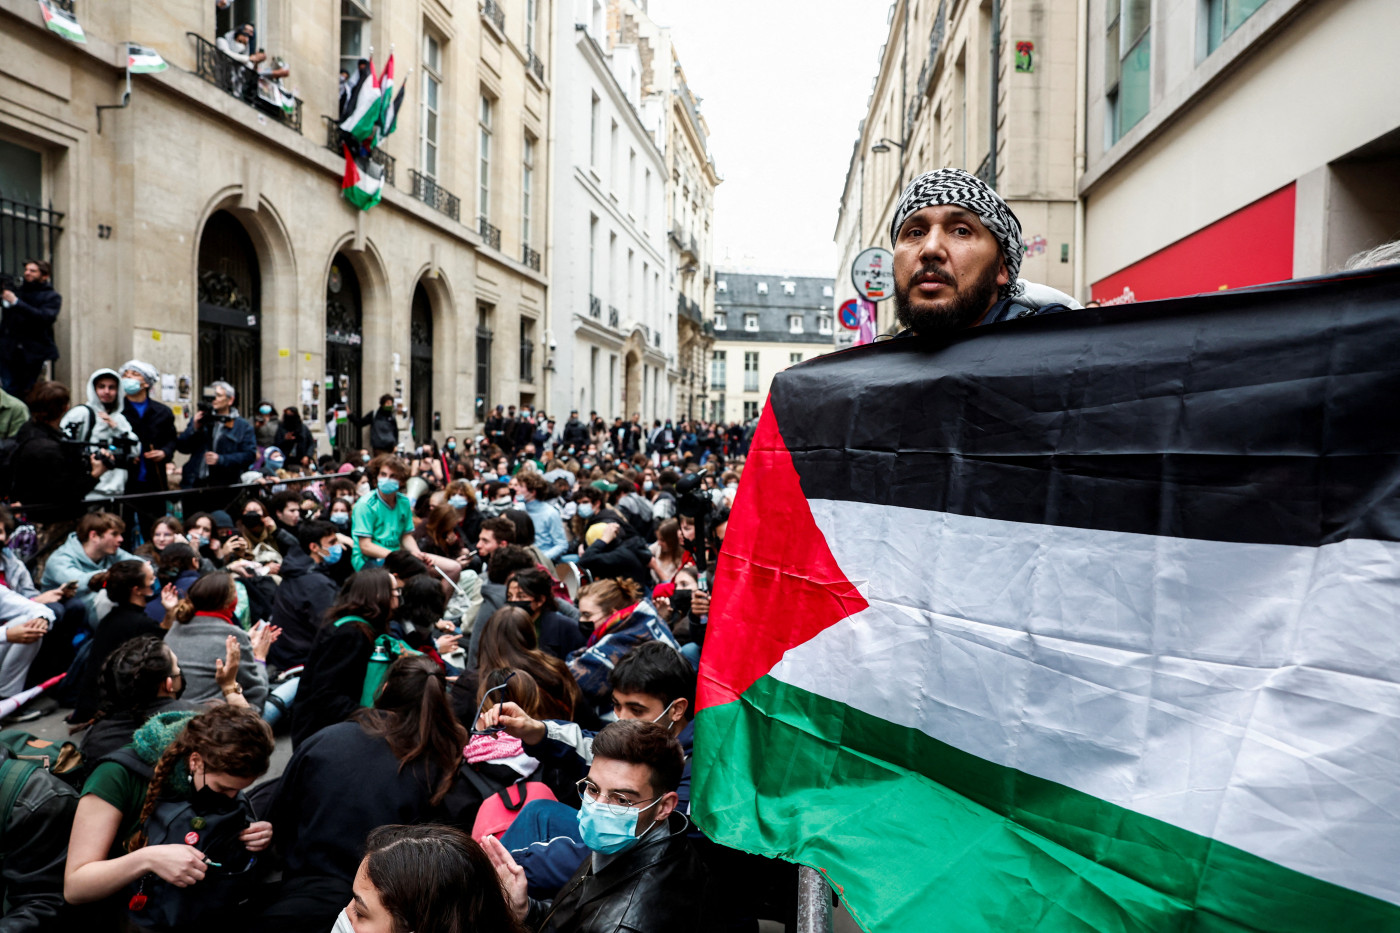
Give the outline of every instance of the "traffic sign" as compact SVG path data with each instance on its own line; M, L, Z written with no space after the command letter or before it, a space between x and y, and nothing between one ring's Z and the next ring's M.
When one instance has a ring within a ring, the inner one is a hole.
M860 326L858 301L854 297L844 302L840 307L838 311L838 316L843 327L853 330L857 330Z
M890 251L880 247L872 247L864 250L856 257L852 267L852 282L858 293L869 301L878 302L891 297L893 293L893 256Z

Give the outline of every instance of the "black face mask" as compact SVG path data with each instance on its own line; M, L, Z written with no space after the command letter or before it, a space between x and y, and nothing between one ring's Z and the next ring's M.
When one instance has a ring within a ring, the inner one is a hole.
M532 602L528 600L509 600L506 605L520 609L532 616L534 615L534 610Z
M247 527L257 527L261 526L263 517L261 514L253 512L246 512L241 515L241 522Z
M190 805L198 813L204 815L226 814L236 811L239 807L238 797L230 797L215 791L209 788L206 781L205 786L194 791L190 798Z

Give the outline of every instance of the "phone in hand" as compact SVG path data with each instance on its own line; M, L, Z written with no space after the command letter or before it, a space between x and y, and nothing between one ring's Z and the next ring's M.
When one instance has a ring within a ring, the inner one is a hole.
M78 587L77 581L69 581L61 586L62 596L65 599L72 599L76 594Z

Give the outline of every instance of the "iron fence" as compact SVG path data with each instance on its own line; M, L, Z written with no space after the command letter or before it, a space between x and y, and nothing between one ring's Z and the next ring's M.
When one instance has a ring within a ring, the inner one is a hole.
M596 319L601 319L601 301L598 296L589 294L589 316Z
M196 45L196 72L197 76L250 106L270 116L299 133L302 132L302 100L288 93L273 79L260 77L256 71L219 50L216 45L193 31L185 34L194 40Z
M543 62L532 48L528 52L528 67L530 72L534 74L542 83L545 78L545 71Z
M500 251L501 239L501 233L500 229L494 226L483 216L478 218L478 227L479 233L485 244L496 250Z
M347 146L354 152L358 147L357 141L341 129L337 120L331 116L323 115L322 119L327 129L327 137L326 148L338 155L343 155L343 146ZM396 162L395 158L377 148L370 151L370 160L381 167L383 180L386 185L394 187Z
M618 309L614 306L609 306L608 311L608 324L612 327L618 327L620 318Z
M455 220L460 220L460 202L459 198L437 184L434 179L416 170L410 169L409 173L412 186L411 195Z
M57 240L63 229L61 224L64 214L53 210L52 203L46 207L0 196L0 272L19 278L23 263L31 259L41 259L53 265Z
M541 260L540 253L526 245L522 247L522 262L528 267L538 272L541 267Z
M500 6L493 0L484 0L482 15L494 24L499 31L504 32L505 28L505 17L504 12Z

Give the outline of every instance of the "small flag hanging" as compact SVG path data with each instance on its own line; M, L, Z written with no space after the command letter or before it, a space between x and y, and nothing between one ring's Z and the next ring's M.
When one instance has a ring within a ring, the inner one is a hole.
M348 147L343 146L346 162L342 186L342 195L359 209L367 211L381 200L383 183L382 177L372 177L368 167L363 171L359 168Z
M380 111L378 104L380 97L379 81L375 76L371 58L368 72L357 88L354 107L349 116L339 124L340 129L362 142L372 138Z
M86 39L84 31L74 15L60 8L55 7L51 0L38 0L42 15L47 27L64 38L77 43L85 43Z
M127 43L127 70L134 74L155 73L167 70L168 66L164 59L156 50L133 43Z
M385 127L389 125L386 121L392 119L390 112L394 105L393 95L394 87L394 56L392 52L379 79L379 98L375 111L375 118L373 126L373 135L374 145L377 146L387 134Z

